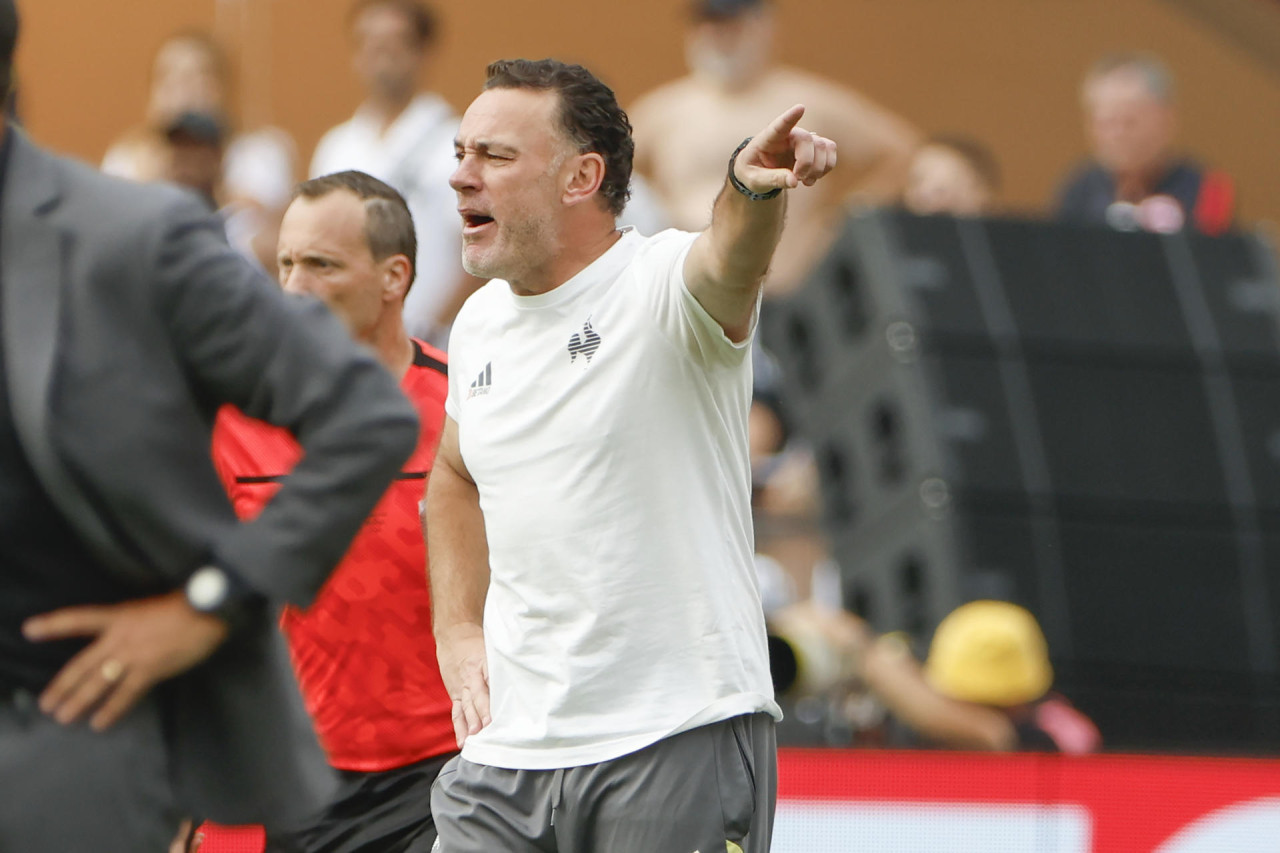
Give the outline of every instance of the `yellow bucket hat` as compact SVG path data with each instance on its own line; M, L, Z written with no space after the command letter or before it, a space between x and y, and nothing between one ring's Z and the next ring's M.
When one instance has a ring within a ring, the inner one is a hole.
M1035 618L1025 609L1011 603L998 601L975 601L958 607L942 620L934 635L925 667L925 676L936 690L954 699L1001 707L1009 707L1038 699L1048 691L1053 679L1045 638Z

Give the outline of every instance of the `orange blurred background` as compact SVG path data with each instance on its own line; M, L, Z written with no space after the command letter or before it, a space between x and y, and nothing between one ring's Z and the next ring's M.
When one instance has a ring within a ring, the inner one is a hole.
M1166 58L1180 82L1184 145L1207 163L1226 170L1238 180L1243 219L1280 221L1280 74L1170 0L778 0L779 58L851 85L929 131L961 131L989 142L1006 172L1004 202L1017 208L1043 209L1064 171L1084 153L1077 85L1086 66L1104 51L1151 50ZM18 62L24 116L34 136L54 147L97 162L113 137L142 118L152 54L166 35L185 27L213 28L236 59L238 120L247 127L271 122L293 133L305 164L322 131L349 116L360 96L349 69L345 21L349 0L18 0L25 26ZM436 3L445 28L428 83L461 110L480 87L486 62L506 56L553 56L584 62L612 85L625 105L650 88L682 73L686 0L650 0L640 3L490 0L483 4Z

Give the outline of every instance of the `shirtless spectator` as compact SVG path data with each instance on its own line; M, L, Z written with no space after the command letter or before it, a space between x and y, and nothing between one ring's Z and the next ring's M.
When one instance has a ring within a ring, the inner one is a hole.
M929 138L911 157L902 204L909 212L921 215L979 216L990 213L1000 186L1000 171L994 156L984 144L965 136L940 135Z
M917 132L903 120L848 89L806 72L774 64L770 55L775 27L773 6L768 0L694 0L686 50L692 73L644 96L629 111L635 130L636 168L661 197L675 227L695 231L706 227L724 176L723 150L731 151L741 140L794 104L806 104L805 126L838 142L841 166L832 183L824 182L791 194L787 223L765 286L765 298L783 295L799 285L811 264L819 259L833 236L836 214L846 196L855 190L872 201L896 200L901 192L907 161L918 140Z
M1190 227L1207 234L1221 234L1233 224L1234 190L1231 180L1223 173L1207 169L1175 152L1177 120L1173 76L1162 62L1151 56L1128 54L1107 57L1097 62L1085 77L1082 97L1092 158L1069 176L1058 198L1058 218L1068 221L1104 224L1123 230L1142 230L1167 233Z

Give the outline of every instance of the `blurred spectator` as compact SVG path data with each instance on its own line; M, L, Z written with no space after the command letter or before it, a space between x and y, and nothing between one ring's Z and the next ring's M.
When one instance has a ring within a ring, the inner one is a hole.
M224 158L225 131L217 117L207 113L185 112L175 118L163 132L169 149L161 164L161 178L194 190L207 204L212 211L218 208L217 198Z
M769 0L694 0L685 49L692 74L653 90L629 110L635 130L637 171L646 177L664 203L675 227L695 231L707 226L713 201L724 183L725 163L722 153L797 102L805 105L804 126L838 142L840 163L828 181L789 193L788 223L774 257L765 297L779 296L795 288L832 240L840 206L852 189L872 200L887 201L899 197L909 155L917 141L917 132L903 120L840 85L802 71L773 64L771 54L775 20Z
M819 527L820 502L818 473L811 449L796 437L780 397L782 374L773 358L757 340L753 345L753 395L748 422L750 455L752 470L752 506L757 556L768 558L783 572L788 585L801 597L810 596L815 569L829 557L826 540Z
M1097 751L1102 741L1092 721L1050 689L1053 678L1046 641L1034 617L1022 607L1002 601L975 601L953 610L938 626L923 670L899 634L874 637L858 618L848 614L847 620L861 636L846 631L846 636L855 637L850 651L859 660L862 678L893 715L923 737L939 744L963 749L1052 751L1076 754Z
M1110 225L1121 230L1142 230L1171 233L1188 226L1210 235L1223 233L1231 226L1234 212L1234 185L1224 173L1204 168L1176 154L1174 146L1177 124L1173 77L1162 61L1147 55L1122 54L1104 58L1093 66L1084 80L1082 95L1087 134L1094 159L1073 172L1060 192L1057 215L1064 220Z
M776 694L785 716L778 729L779 742L792 746L821 746L882 745L885 741L887 713L860 678L857 669L867 628L862 622L839 606L838 569L834 569L836 586L832 601L824 601L819 572L815 573L812 598L787 601L786 596L792 592L782 581L781 571L769 565L768 558L758 558L757 568L766 615L770 669Z
M275 231L293 186L296 152L292 139L280 128L266 127L232 135L226 122L230 112L230 66L223 51L210 35L199 31L179 33L162 43L153 65L151 88L144 124L127 131L107 150L101 168L109 174L142 181L166 179L172 175L170 128L186 113L211 117L221 126L223 154L214 206L222 209L232 246L274 272ZM176 167L185 171L190 162Z
M644 236L652 236L671 226L671 221L661 200L653 189L643 177L633 172L630 187L630 193L626 206L618 218L618 228L631 226Z
M912 155L908 170L902 205L909 211L919 215L944 214L954 216L978 216L989 212L1000 187L1000 173L998 163L988 147L976 140L964 136L938 135L930 138Z
M349 18L355 51L354 66L366 96L351 119L329 130L318 144L311 165L311 177L352 169L369 173L396 188L407 200L417 227L419 261L418 278L404 305L408 333L442 346L460 305L481 282L463 271L461 264L461 223L456 198L447 181L455 168L454 140L460 119L441 96L418 88L438 32L435 14L418 0L357 0Z

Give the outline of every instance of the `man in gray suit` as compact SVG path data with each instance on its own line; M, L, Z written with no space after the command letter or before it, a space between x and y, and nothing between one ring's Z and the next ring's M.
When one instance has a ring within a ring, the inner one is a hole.
M330 795L332 780L304 710L272 615L281 602L307 605L412 448L417 436L416 417L392 378L319 302L286 296L227 247L218 223L180 190L121 183L41 150L11 125L0 137L0 735L0 851L163 851L183 814L287 828L308 818ZM257 520L239 524L211 464L209 445L214 413L224 401L296 433L306 455ZM18 29L13 0L0 0L0 80L6 85Z

